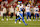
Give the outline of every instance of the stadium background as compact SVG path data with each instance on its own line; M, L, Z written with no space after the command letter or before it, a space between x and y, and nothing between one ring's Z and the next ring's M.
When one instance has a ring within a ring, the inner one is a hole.
M19 25L18 23L17 24L14 24L15 20L12 20L12 21L11 20L7 21L5 20L5 21L1 21L3 15L3 12L2 12L3 10L1 9L1 5L0 5L0 27L40 27L40 21L32 21L30 22L30 21L27 22L27 21L24 22L28 23L28 26L24 26L23 22L21 20L22 24ZM40 5L39 4L40 4L40 0L33 0L31 1L31 0L29 1L29 0L22 0L22 3L24 3L24 1L27 3L29 2L33 4L34 4L34 7L36 3L37 5L39 5L38 7L39 7L39 12L40 12ZM11 6L11 4L14 4L13 6L15 8L16 5L16 6L18 1L21 1L21 0L7 0L9 5L10 4L7 8ZM0 4L1 4L1 2L7 1L6 0L0 0ZM14 16L13 19L15 19L15 11L14 11ZM4 5L6 7L6 5ZM25 17L26 20L26 17ZM40 18L39 19L40 20ZM16 4L16 5L15 4ZM15 9L14 9L15 10ZM9 18L9 17L8 17ZM5 18L6 19L6 18ZM33 19L32 19L33 20Z
M7 4L10 4L8 7L6 6L6 4L3 4L7 8L11 6L11 4L15 4L13 5L14 8L17 6L17 3L18 1L22 1L22 3L25 3L25 4L29 2L30 4L34 4L34 7L35 5L38 5L39 8L39 12L40 12L40 5L39 4L40 4L40 0L0 0L0 4L3 2L7 1ZM0 16L2 16L3 14L2 12L3 10L1 9L2 6L0 5ZM15 15L15 11L14 11L14 15ZM16 4L16 5L15 5ZM14 10L15 10L15 9Z

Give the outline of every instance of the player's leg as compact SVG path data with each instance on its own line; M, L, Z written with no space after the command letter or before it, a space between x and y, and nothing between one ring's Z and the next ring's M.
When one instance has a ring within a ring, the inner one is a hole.
M27 22L28 20L28 11L27 13Z
M13 13L11 13L10 18L9 20L13 20L13 19L12 16L13 18Z
M34 13L33 15L33 22L34 20Z
M3 17L2 21L4 21L4 18L5 14L3 12Z
M20 19L19 20L19 24L21 24ZM16 16L19 17L21 16Z
M33 15L33 21L34 19L34 13Z
M20 23L20 18L19 21Z
M5 14L5 15L7 19L7 14Z
M19 16L17 16L17 13L16 15L16 20L17 18L18 17L19 18ZM19 25L21 23L20 20L20 18L19 21ZM15 21L15 23L16 23L16 22Z
M11 13L11 19L13 17L13 13Z
M8 20L7 15L9 14L5 14L6 18L7 22Z
M19 17L21 16L16 16ZM20 23L20 18L19 21Z
M12 17L12 13L11 12L10 19Z
M3 20L5 15L6 14L3 14Z
M22 17L22 20L25 25L27 25L24 20L24 17Z
M37 14L38 22L39 20L39 14Z
M13 18L13 14L12 12L12 16Z
M21 24L20 19L19 20L19 24Z
M31 20L31 13L29 12L30 22Z
M16 15L16 20L17 18L17 13Z
M25 25L27 25L24 20L23 14L21 14L22 20Z
M24 10L23 12L23 18L24 16Z
M17 20L22 19L20 17L15 20L17 23Z
M16 15L16 20L17 18L17 13ZM16 24L16 21L15 22Z
M36 12L35 14L35 22L36 20Z
M13 12L11 16L11 17L13 21Z

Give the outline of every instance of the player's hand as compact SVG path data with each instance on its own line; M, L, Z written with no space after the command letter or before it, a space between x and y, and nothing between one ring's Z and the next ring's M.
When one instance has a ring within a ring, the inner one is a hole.
M21 15L20 18L22 19Z
M40 12L39 13L40 15Z
M9 14L11 14L10 11Z
M22 20L22 17L21 18Z
M35 16L35 13L34 14Z

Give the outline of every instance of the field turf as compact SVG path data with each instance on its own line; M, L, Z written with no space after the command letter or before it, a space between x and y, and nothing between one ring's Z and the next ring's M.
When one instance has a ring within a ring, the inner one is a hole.
M34 22L32 17L31 19L32 21L27 21L26 17L23 18L25 18L25 22L29 25L25 26L23 22L21 20L21 24L18 23L20 21L18 20L16 25L15 22L14 24L15 20L16 17L14 15L13 20L8 20L7 22L5 17L3 22L2 20L1 22L2 17L0 17L0 27L40 27L40 21L35 21ZM9 16L8 19L10 18ZM40 20L40 18L38 19Z

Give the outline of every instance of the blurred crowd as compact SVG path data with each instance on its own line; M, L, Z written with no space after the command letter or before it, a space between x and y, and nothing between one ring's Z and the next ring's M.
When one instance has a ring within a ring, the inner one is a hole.
M19 17L19 13L21 11L22 14L23 14L23 17L26 16L28 20L28 16L30 17L30 19L29 19L31 21L31 16L33 16L33 21L34 21L34 16L36 20L36 16L37 16L38 20L39 21L39 17L40 15L39 14L40 14L40 3L34 2L33 4L32 1L29 0L16 0L17 1L11 4L9 4L8 1L3 1L0 3L0 16L3 16L3 19L2 20L4 20L4 16L6 16L6 18L7 18L7 16L10 16L11 19L13 16L16 16L16 19L17 19L17 17ZM20 22L20 19L19 19L19 22ZM25 13L28 12L27 14ZM28 15L28 16L25 15ZM20 8L22 8L20 9ZM25 12L25 11L27 11ZM30 14L32 14L30 15ZM29 21L27 20L27 21ZM26 9L25 9L26 8ZM22 9L22 10L21 9ZM30 13L29 12L30 12ZM8 20L8 19L7 19Z
M8 9L12 7L14 8L14 14L15 16L15 11L18 4L18 1L20 1L23 2L21 3L25 6L29 3L31 8L36 7L34 6L38 6L40 12L40 3L36 3L35 5L35 3L31 4L32 2L28 0L22 0L22 1L21 0L17 0L17 1L11 4L8 3L8 1L2 1L0 5L0 11L3 11L3 7L7 8L6 9L6 10L10 10ZM10 15L10 12L9 13Z

